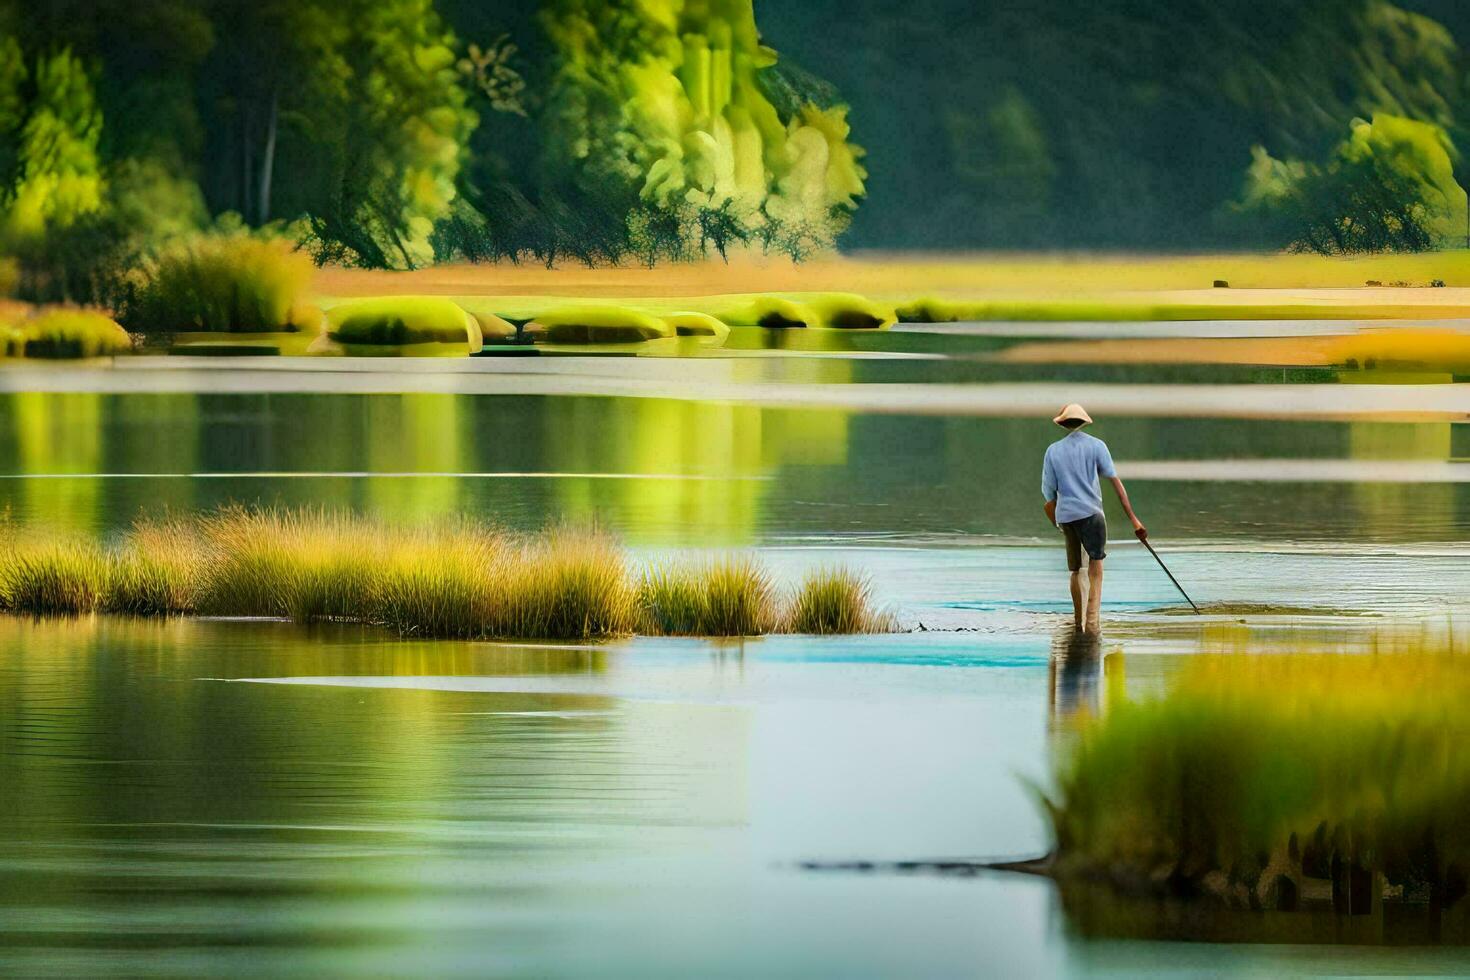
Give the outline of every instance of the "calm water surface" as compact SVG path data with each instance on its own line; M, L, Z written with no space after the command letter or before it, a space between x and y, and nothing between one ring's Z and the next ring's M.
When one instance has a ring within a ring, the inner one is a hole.
M1047 849L1047 831L1025 781L1045 782L1055 749L1106 704L1102 662L1064 661L1056 630L1068 607L1059 545L1040 525L1038 459L1055 432L1028 407L978 413L772 407L753 386L732 399L552 394L217 392L195 377L187 391L35 390L0 376L0 502L14 518L109 533L141 514L243 503L322 504L412 521L468 512L523 529L570 517L613 527L641 557L674 549L755 547L784 583L812 565L841 561L866 569L908 626L953 631L853 639L772 638L740 644L650 639L587 647L399 642L372 631L253 622L0 621L0 973L39 974L959 976L1466 972L1470 960L1455 951L1148 944L1080 939L1046 883L1016 877L944 878L800 873L797 860L1021 857ZM1192 652L1220 649L1359 649L1463 639L1470 616L1470 429L1444 420L1273 418L1225 409L1185 418L1140 411L1099 424L1170 564L1200 601L1293 606L1279 618L1179 617L1177 595L1138 546L1115 542L1105 610L1108 676L1147 691ZM803 360L799 350L712 371L789 385L969 385L1074 377L1042 366L1013 379L979 358L1000 343L989 330L853 339L860 352L923 354L910 360ZM1095 391L1250 383L1251 372L1153 371L1076 371Z

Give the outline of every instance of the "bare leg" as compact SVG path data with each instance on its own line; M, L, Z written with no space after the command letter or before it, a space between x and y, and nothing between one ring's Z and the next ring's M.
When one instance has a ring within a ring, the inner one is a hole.
M1083 630L1084 622L1084 605L1085 599L1083 574L1080 570L1071 572L1070 577L1070 588L1074 609L1074 628L1079 631Z
M1100 633L1100 607L1104 570L1104 561L1090 561L1088 565L1089 584L1087 600L1087 630L1095 634Z

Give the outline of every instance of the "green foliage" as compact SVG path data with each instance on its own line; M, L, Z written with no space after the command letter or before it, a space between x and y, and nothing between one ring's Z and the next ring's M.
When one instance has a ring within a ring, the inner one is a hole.
M41 309L30 317L8 325L6 333L7 354L42 359L76 359L124 354L132 350L132 339L118 324L103 314L95 311L69 308Z
M783 118L761 87L758 72L775 64L777 54L760 44L750 0L719 0L710 4L668 0L647 4L553 0L542 17L559 59L547 115L568 158L547 159L547 167L570 168L569 179L586 187L620 183L636 194L639 204L631 228L634 239L656 240L660 219L673 215L682 234L691 236L674 249L696 252L729 240L759 240L786 250L831 246L864 189L859 150L849 144L844 108L804 104Z
M1282 234L1293 249L1329 255L1342 254L1425 251L1446 244L1464 228L1467 195L1454 179L1455 148L1439 126L1380 113L1370 122L1355 119L1349 139L1342 143L1325 166L1273 159L1257 146L1240 212L1262 217Z
M430 343L468 343L480 334L478 326L461 307L451 301L437 298L390 297L346 302L332 308L328 313L329 334L333 339L344 343L374 345L400 345Z
M450 216L464 144L477 123L456 65L455 38L443 25L430 0L361 0L340 6L346 29L342 58L349 75L333 150L332 195L312 212L313 239L319 261L334 261L374 268L413 268L430 264L435 256L431 240L436 223Z
M1146 877L1161 868L1194 881L1211 872L1259 871L1265 856L1286 853L1292 837L1322 860L1339 857L1385 873L1391 885L1441 884L1448 869L1470 862L1470 825L1464 818L1470 799L1470 762L1461 750L1468 733L1461 705L1467 683L1462 658L1451 652L1423 651L1360 655L1211 656L1182 669L1162 696L1110 706L1101 723L1087 730L1058 765L1055 791L1048 803L1061 869Z
M319 325L305 321L300 305L311 277L311 262L282 241L236 233L192 237L167 247L159 257L143 265L124 304L123 323L135 334L167 334L192 331L243 333L316 330Z

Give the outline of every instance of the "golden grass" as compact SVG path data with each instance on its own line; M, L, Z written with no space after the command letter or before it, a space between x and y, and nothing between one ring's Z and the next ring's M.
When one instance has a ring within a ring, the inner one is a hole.
M1010 363L1127 364L1186 364L1325 367L1373 369L1379 368L1459 374L1470 373L1470 333L1434 328L1375 328L1338 336L1239 338L1146 338L1023 343L997 353L993 359Z
M594 639L643 632L671 635L755 636L800 622L822 625L821 633L885 627L886 620L870 611L866 586L843 595L846 610L826 617L797 616L779 606L769 573L749 557L724 558L700 564L670 563L635 574L615 539L596 529L555 528L536 534L515 534L469 520L410 528L324 510L249 509L233 507L192 519L140 523L109 548L87 539L4 528L0 564L0 609L33 613L85 613L97 610L148 616L179 614L288 618L296 622L339 621L384 626L403 635L462 638Z
M1215 280L1226 280L1233 289L1359 289L1369 282L1427 285L1438 279L1453 287L1470 287L1470 254L1460 250L1427 253L1334 257L1281 253L1225 253L1194 255L971 253L868 253L824 256L800 263L751 255L732 255L731 260L612 268L546 267L507 264L449 264L406 273L330 268L319 269L312 289L319 295L344 297L396 294L505 296L550 294L586 298L682 297L761 292L853 292L875 297L974 296L1001 292L1041 294L1210 289Z
M893 615L875 610L870 579L862 574L842 566L812 570L800 583L791 602L786 626L790 632L821 635L892 632L897 628Z
M781 619L770 574L751 557L730 557L699 563L667 564L645 570L640 588L639 599L647 632L665 635L752 636L770 632Z

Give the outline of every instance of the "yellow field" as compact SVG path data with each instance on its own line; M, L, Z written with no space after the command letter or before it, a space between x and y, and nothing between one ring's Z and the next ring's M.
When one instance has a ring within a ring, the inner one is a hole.
M614 301L656 313L702 305L692 301L755 293L791 296L821 292L853 292L910 311L905 319L976 320L1158 320L1354 318L1373 319L1445 319L1470 317L1470 252L1455 252L1352 258L1260 254L1180 256L1057 255L902 255L864 254L824 258L799 265L762 257L736 256L729 261L646 267L547 269L536 265L447 265L411 272L377 272L331 268L318 271L313 290L324 302L351 297L394 295L452 296L464 301L491 300L496 311L541 309L561 301ZM1216 280L1228 282L1231 288L1214 288ZM1428 288L1438 280L1448 288Z

